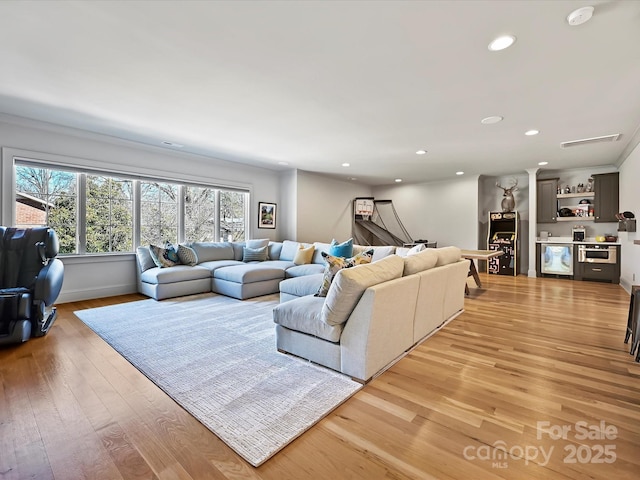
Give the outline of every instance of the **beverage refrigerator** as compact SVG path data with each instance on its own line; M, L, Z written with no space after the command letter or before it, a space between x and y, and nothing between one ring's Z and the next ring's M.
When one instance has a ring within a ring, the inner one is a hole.
M573 244L566 244L540 243L540 273L543 274L574 276Z

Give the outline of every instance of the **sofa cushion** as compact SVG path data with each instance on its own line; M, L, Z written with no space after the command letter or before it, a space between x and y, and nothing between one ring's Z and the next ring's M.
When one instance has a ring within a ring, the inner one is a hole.
M316 293L322 281L322 274L315 274L285 279L279 283L279 289L280 293L285 293L290 295L294 295L299 297L302 296L312 295Z
M323 252L329 253L330 243L314 242L314 255L311 263L322 265L324 266L326 263L322 255Z
M234 253L234 259L238 261L242 261L243 255L243 250L246 245L247 244L244 241L240 242L231 242Z
M265 239L256 239L246 240L245 242L245 246L250 248L254 248L268 247L269 241L271 241L267 238L263 238Z
M325 271L325 266L313 263L305 265L297 265L287 268L285 272L287 277L298 277L308 275L321 274ZM314 294L317 290L313 292Z
M294 257L298 250L300 244L297 242L288 240L284 240L282 246L280 254L280 259L282 260L293 261Z
M274 323L278 324L289 329L317 337L330 342L339 342L344 325L330 325L321 320L322 305L325 299L312 296L305 296L279 305L274 308L273 313Z
M240 265L244 265L244 263L240 261L236 260L216 260L214 261L202 262L197 265L205 268L211 272L215 271L216 269L231 266Z
M404 269L404 261L400 256L391 255L373 263L360 265L341 270L335 276L323 305L321 319L329 325L339 325L345 323L366 289L371 286L401 277Z
M179 259L175 250L169 244L170 248L166 248L154 245L150 245L149 250L152 258L156 266L160 268L171 267L180 264Z
M200 263L209 261L220 260L234 260L235 258L233 246L231 242L194 242L189 246L194 249Z
M433 249L438 255L438 261L436 266L440 266L449 264L457 262L461 259L461 251L458 247L452 246L447 246L449 247L444 247Z
M436 267L438 259L438 254L432 249L425 249L416 254L408 255L403 258L404 264L404 276L413 274Z
M273 260L279 260L283 244L282 242L269 242L268 247L268 259Z
M341 243L339 243L333 238L329 249L329 254L335 257L339 257L348 258L353 256L353 237Z
M139 267L141 272L143 272L151 268L157 267L151 255L150 251L148 247L139 246L136 250L136 255Z
M258 248L244 247L243 250L243 257L242 262L262 262L267 260L267 245Z
M321 254L327 264L324 270L322 284L315 295L319 297L325 297L331 285L332 280L340 270L367 263L370 263L373 255L373 249L360 253L351 258L338 257L325 253Z
M140 277L141 281L150 284L165 284L192 280L205 279L210 277L210 271L203 267L197 266L176 265L176 266L169 268L162 268L154 267L142 273Z
M194 249L183 244L179 244L177 250L178 257L181 264L186 265L193 266L198 263L198 258L196 253Z
M243 264L233 266L218 268L213 273L214 278L231 282L244 284L284 278L284 270L280 268L267 267L259 264Z
M314 245L308 246L300 245L294 257L293 262L297 265L302 265L309 264L313 257L314 249Z

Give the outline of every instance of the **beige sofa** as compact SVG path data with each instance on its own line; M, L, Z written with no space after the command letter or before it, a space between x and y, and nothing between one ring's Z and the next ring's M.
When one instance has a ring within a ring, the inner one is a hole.
M295 355L344 373L361 382L366 382L386 368L447 321L462 312L464 305L464 291L469 268L469 260L462 259L458 247L446 247L434 249L427 249L415 255L405 257L390 255L372 263L341 270L336 274L326 298L313 296L319 285L322 276L316 276L316 284L311 277L281 281L281 303L273 311L276 327L276 343L279 351ZM282 295L282 287L288 287L289 293Z

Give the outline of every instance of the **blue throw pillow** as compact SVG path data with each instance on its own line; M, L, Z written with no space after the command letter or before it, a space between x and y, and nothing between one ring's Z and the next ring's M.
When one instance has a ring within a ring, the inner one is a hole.
M261 262L267 260L267 245L259 248L255 248L243 247L243 262L253 262L257 261Z
M340 257L347 258L352 257L353 253L353 238L350 239L342 243L338 243L334 238L332 241L329 248L329 255L336 257Z

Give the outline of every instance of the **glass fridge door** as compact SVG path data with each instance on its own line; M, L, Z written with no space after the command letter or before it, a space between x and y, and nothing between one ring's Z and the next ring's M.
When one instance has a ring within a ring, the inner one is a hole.
M541 270L543 274L569 275L569 276L573 275L573 244L541 244Z

